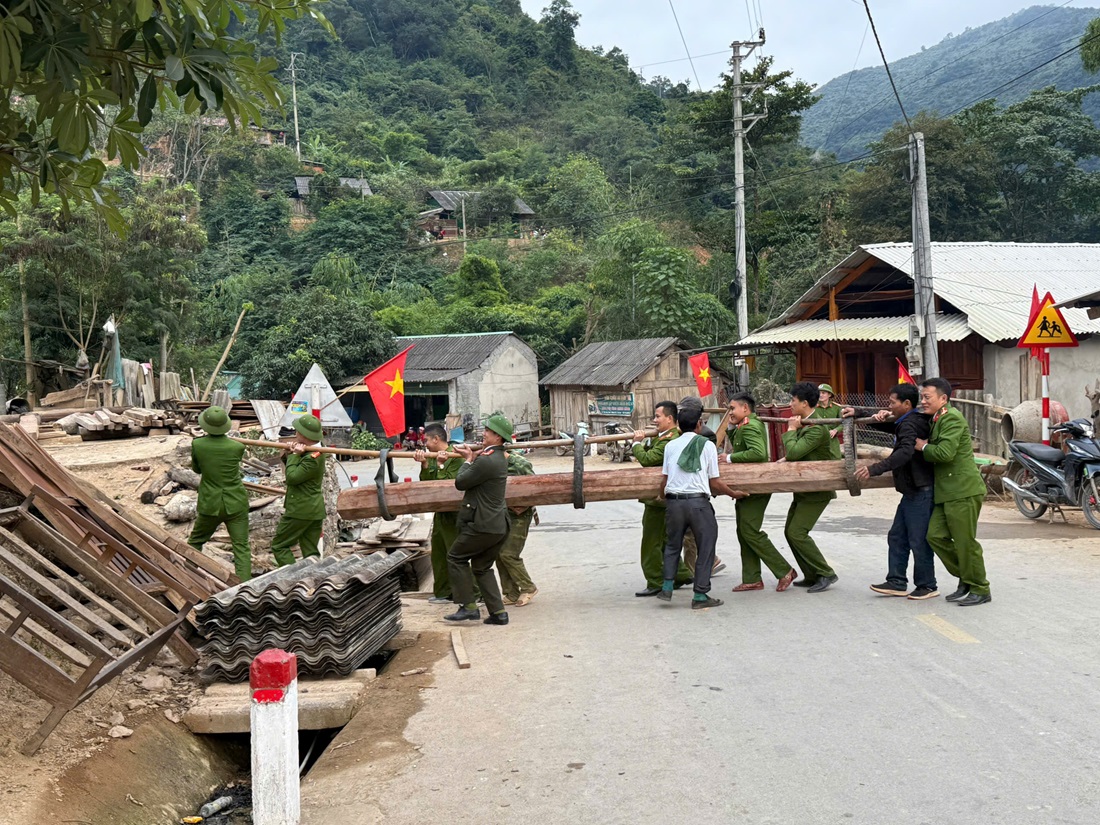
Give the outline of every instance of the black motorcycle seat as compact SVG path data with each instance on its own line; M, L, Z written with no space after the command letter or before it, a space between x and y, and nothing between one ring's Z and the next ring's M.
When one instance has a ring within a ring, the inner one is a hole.
M1059 465L1063 463L1065 458L1064 454L1060 449L1039 443L1017 442L1013 442L1013 446L1022 453L1042 463L1054 465Z

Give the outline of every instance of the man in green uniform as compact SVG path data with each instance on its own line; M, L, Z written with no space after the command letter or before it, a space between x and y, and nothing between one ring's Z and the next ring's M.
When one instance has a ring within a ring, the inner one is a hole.
M642 520L641 565L646 584L645 589L635 593L639 597L657 596L661 591L663 579L663 557L666 540L666 504L660 498L643 500L644 508ZM671 401L662 401L656 405L653 421L659 435L655 438L647 438L643 430L634 431L632 453L641 467L662 467L666 445L681 435L676 425L677 405ZM677 587L693 583L693 574L682 561L676 573L675 582Z
M300 546L303 557L321 555L319 547L326 511L322 486L325 473L326 455L313 449L318 446L323 434L320 420L308 413L297 416L293 424L297 434L292 450L284 455L286 484L283 516L277 526L271 549L280 567L296 562L291 548L296 544Z
M843 408L835 400L835 394L830 384L823 383L818 385L819 399L816 409L820 418L833 419L841 419ZM842 430L842 425L830 425L829 431L832 437L836 438Z
M459 606L458 611L443 618L453 622L470 621L480 618L474 587L475 577L490 615L483 622L492 625L505 625L509 622L493 567L510 529L505 499L507 478L507 456L502 446L511 439L513 431L511 423L501 415L493 415L486 421L484 436L485 448L475 457L473 451L464 445L456 446L455 451L465 460L456 477L454 486L465 494L458 515L459 532L448 553L448 562L454 600Z
M511 527L496 563L505 605L525 606L537 595L538 590L531 578L521 557L532 522L538 524L537 511L532 507L527 508L511 508ZM508 452L508 476L534 475L533 465L517 451Z
M932 416L932 428L929 440L917 439L916 447L934 468L934 507L927 534L928 542L950 574L960 579L957 590L945 599L963 606L973 606L991 602L990 587L986 575L982 548L976 537L978 520L986 492L986 487L975 464L969 427L962 413L949 405L951 385L945 378L931 378L921 383L920 397L923 411Z
M431 560L434 580L433 595L428 602L434 604L450 604L453 600L447 561L447 553L458 534L457 513L449 512L438 512L433 517L431 540ZM447 452L447 434L445 429L436 423L425 427L425 442L427 450L417 450L414 457L421 463L420 480L455 479L464 460L460 457Z
M251 579L251 556L249 542L249 502L241 474L240 463L245 451L245 446L225 436L232 426L228 415L222 407L212 406L199 415L199 425L208 435L192 440L192 470L200 474L196 519L188 543L200 552L217 528L224 523L230 536L236 575L243 582Z
M771 494L755 494L735 501L736 529L742 560L742 583L733 588L733 593L764 589L761 571L761 562L765 563L778 580L776 591L781 592L789 589L797 573L779 552L762 528L765 513ZM769 461L766 427L755 414L755 399L749 394L741 391L730 398L728 409L733 428L731 436L731 450L725 458L730 463L760 463Z
M822 592L838 580L838 576L826 560L810 534L829 502L837 497L834 491L795 493L785 523L785 537L804 576L794 586L807 587L810 593ZM814 424L812 419L825 417L818 408L819 390L811 382L797 382L790 391L792 415L783 438L787 461L842 460L840 445L825 426Z

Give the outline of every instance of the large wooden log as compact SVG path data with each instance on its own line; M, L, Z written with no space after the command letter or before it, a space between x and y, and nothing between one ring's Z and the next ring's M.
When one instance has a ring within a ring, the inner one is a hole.
M843 461L822 462L787 462L740 465L720 464L721 478L734 489L750 493L801 492L848 489ZM587 502L656 498L663 475L660 468L629 467L617 470L584 472L584 496ZM457 510L463 496L451 480L386 484L386 503L392 515ZM510 508L572 503L573 473L508 477L507 501ZM344 489L338 497L338 512L343 519L359 519L381 516L377 494L373 486ZM866 488L892 487L892 476L885 474L862 484ZM861 461L856 464L871 465L873 461Z

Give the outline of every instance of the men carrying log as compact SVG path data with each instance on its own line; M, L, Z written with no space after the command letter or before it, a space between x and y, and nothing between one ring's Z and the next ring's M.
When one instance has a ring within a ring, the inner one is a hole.
M513 430L511 423L501 415L493 415L486 421L484 436L485 448L476 456L466 445L455 445L455 451L465 460L455 479L455 487L465 494L458 513L459 533L448 553L448 563L454 598L460 609L444 618L453 622L470 621L480 618L474 587L475 577L490 615L483 622L492 625L507 625L509 620L492 567L508 534L509 526L505 497L507 480L507 456L502 446L512 438Z
M687 529L691 529L698 546L698 559L695 567L692 609L701 609L723 605L722 600L709 597L718 529L713 507L710 502L711 495L727 495L735 499L745 498L746 493L732 489L720 479L716 446L698 432L701 416L701 403L698 410L692 405L678 411L678 426L683 434L665 446L663 461L662 497L667 501L666 528L662 587L656 598L671 601L682 550L683 538Z
M283 515L277 526L271 549L279 567L296 562L292 549L294 545L300 546L303 557L320 555L320 543L326 511L323 490L326 455L316 450L323 436L321 421L313 415L301 414L293 422L296 433L295 441L290 452L284 453L286 484Z
M458 534L457 512L437 512L433 517L431 540L431 560L434 581L433 595L428 602L432 604L447 604L452 602L452 589L448 569L447 554ZM447 452L447 432L440 424L431 424L425 428L425 449L417 450L414 458L421 463L420 480L455 479L463 463L462 457Z
M737 536L742 560L742 583L733 588L733 592L763 590L761 562L765 563L778 580L776 591L783 592L790 587L796 575L794 568L784 559L762 528L765 511L771 498L771 494L754 494L735 502ZM767 430L755 413L755 400L749 393L741 392L730 397L728 408L732 425L731 450L725 458L731 464L759 463L768 462Z
M990 587L986 575L982 548L976 537L977 524L987 488L973 459L973 447L968 424L963 414L949 404L952 386L944 378L931 378L921 383L920 397L923 411L933 417L930 438L916 440L916 447L934 468L934 505L927 537L930 545L950 573L959 579L958 590L945 598L962 606L975 606L991 602Z
M835 491L795 493L785 523L785 536L804 578L793 585L807 588L810 593L822 592L838 580L838 576L826 560L810 534L829 503L837 497ZM824 418L818 408L819 394L818 387L809 382L798 382L790 389L792 416L789 420L788 429L782 436L788 462L842 460L839 443L825 426L815 424L813 418Z
M658 596L662 588L664 562L663 558L666 541L666 505L662 499L641 499L644 506L640 558L646 588L636 593L637 597ZM677 417L677 405L671 401L662 401L656 405L653 418L658 434L656 438L647 438L645 432L641 430L634 431L632 453L641 467L662 466L667 445L681 434L676 427ZM694 580L691 571L681 562L675 576L675 585L681 586Z
M193 439L191 447L192 470L201 476L198 492L196 519L188 543L199 552L219 526L224 524L230 537L236 576L243 582L251 579L251 555L249 543L249 504L248 495L243 485L240 463L245 451L245 446L225 436L232 426L229 417L224 408L212 406L199 415L198 423L207 435Z

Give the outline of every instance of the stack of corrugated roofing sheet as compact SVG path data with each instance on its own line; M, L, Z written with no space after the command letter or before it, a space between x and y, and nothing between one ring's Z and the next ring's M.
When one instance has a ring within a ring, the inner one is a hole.
M198 629L207 640L201 648L204 681L245 681L253 658L265 649L278 648L297 654L299 672L305 675L347 675L358 668L400 630L400 605L397 569L414 555L401 549L392 553L322 559L310 557L219 593L194 608Z

